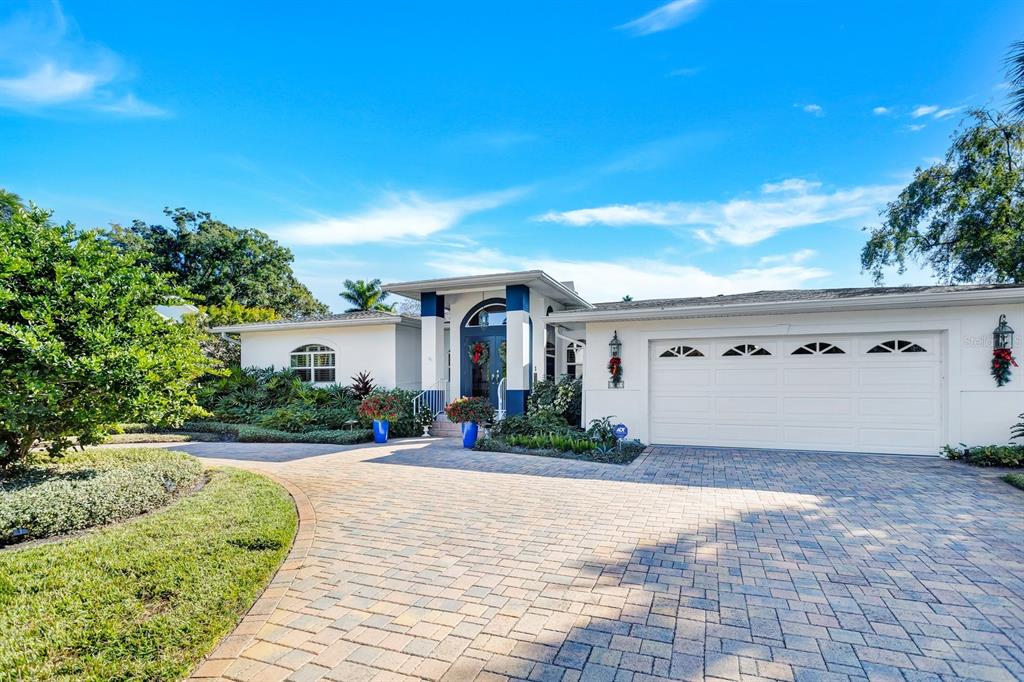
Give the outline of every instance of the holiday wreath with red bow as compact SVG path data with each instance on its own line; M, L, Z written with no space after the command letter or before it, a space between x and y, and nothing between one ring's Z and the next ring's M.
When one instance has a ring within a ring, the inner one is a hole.
M992 376L997 381L997 386L1001 387L1009 382L1012 374L1011 367L1017 367L1018 365L1012 354L1012 349L1008 348L998 348L993 351L993 355L991 371Z
M488 363L490 351L489 344L482 342L475 342L468 347L467 354L468 357L474 366L486 365Z

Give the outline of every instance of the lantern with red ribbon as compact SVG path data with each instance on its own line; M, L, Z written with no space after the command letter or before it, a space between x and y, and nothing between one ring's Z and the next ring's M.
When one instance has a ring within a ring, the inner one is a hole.
M1010 382L1012 372L1011 367L1017 367L1018 365L1012 353L1014 330L1008 325L1005 315L1000 315L998 327L993 332L993 355L991 373L998 386L1001 387Z

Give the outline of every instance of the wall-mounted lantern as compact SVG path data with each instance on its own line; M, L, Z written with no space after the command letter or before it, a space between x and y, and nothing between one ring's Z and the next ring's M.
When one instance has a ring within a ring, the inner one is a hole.
M1013 348L1014 330L1009 325L1006 320L1006 315L1002 314L999 318L999 324L993 332L993 349Z
M1011 367L1018 367L1017 362L1013 356L1012 349L1014 337L1014 330L1007 323L1005 314L1000 316L998 325L993 332L993 355L991 369L991 373L999 388L1010 382L1012 373Z
M623 372L621 359L620 355L622 344L617 335L617 331L615 331L609 345L610 352L611 356L607 368L609 372L609 388L620 388L623 386L622 377Z

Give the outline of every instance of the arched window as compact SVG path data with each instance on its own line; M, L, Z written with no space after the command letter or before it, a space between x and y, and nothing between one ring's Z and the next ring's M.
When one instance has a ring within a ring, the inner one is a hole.
M689 346L674 346L667 349L658 356L664 358L679 357L704 357L703 353L697 349Z
M767 349L753 344L741 344L729 349L722 355L728 357L743 356L767 356L772 354Z
M883 342L873 347L866 352L871 353L922 353L927 352L924 348L917 344L910 341L897 339Z
M290 357L290 368L296 372L303 381L316 383L327 382L335 382L336 373L335 358L335 352L332 348L323 345L309 344L293 350Z
M845 354L845 351L831 343L825 342L810 342L799 347L790 354L795 355L833 354Z
M465 327L477 327L500 326L506 325L506 308L504 304L500 303L493 303L485 306L476 311L465 323Z
M576 342L569 342L566 348L566 372L568 376L579 379L583 379L584 353L584 348L583 344Z

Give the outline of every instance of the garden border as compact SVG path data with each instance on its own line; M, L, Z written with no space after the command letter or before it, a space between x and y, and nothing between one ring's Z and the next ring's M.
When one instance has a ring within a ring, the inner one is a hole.
M253 472L266 476L286 489L293 501L298 515L298 526L296 534L288 554L264 590L231 632L222 638L213 649L194 669L187 680L205 680L221 678L226 670L254 640L257 634L267 623L271 614L275 611L296 578L305 561L316 533L317 521L314 508L305 493L290 481L275 474L261 470Z

